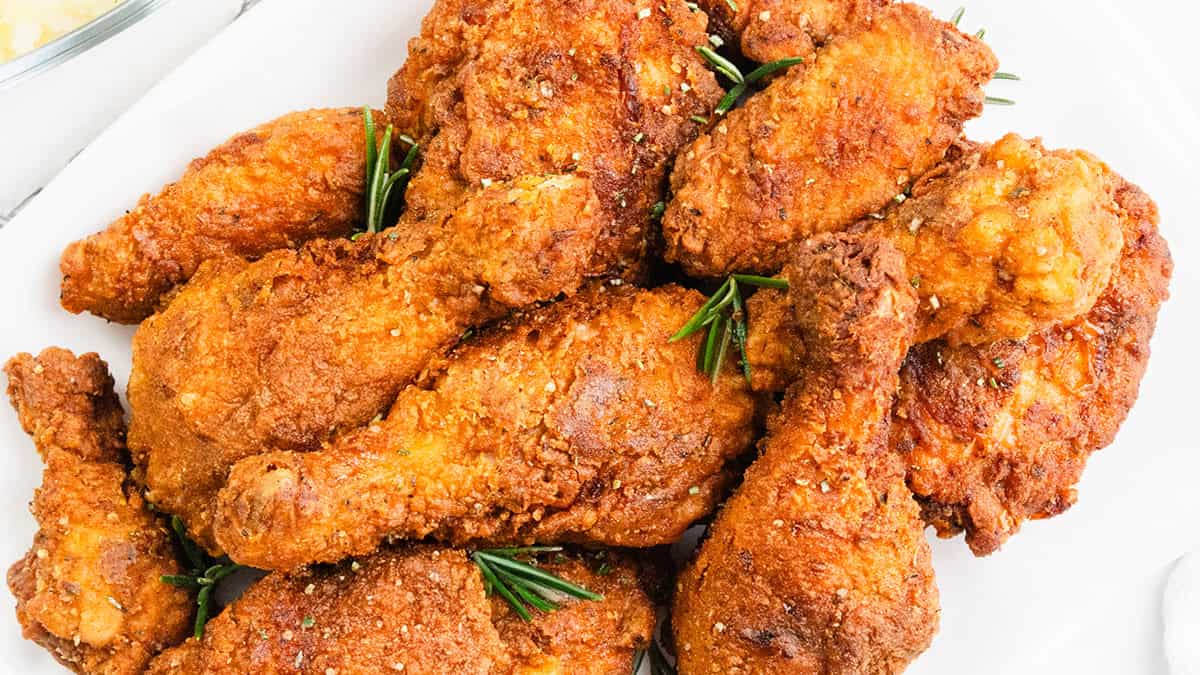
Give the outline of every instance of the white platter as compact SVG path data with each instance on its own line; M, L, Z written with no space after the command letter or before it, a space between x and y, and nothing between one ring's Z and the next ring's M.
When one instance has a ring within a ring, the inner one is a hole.
M1086 147L1157 198L1177 265L1172 298L1162 313L1139 403L1113 446L1094 456L1080 488L1081 503L1059 518L1030 524L995 556L974 560L960 540L934 542L943 609L942 629L933 647L909 672L919 675L1065 672L1122 674L1166 672L1161 646L1160 596L1170 564L1186 551L1200 547L1200 439L1190 424L1199 413L1200 356L1194 350L1200 314L1195 200L1200 192L1200 124L1144 40L1130 29L1125 13L1176 4L1160 0L1132 8L1112 2L1012 0L974 3L964 20L964 28L985 27L1005 70L1021 73L1024 82L992 84L991 94L1019 99L1016 108L991 108L969 131L983 141L1009 130L1045 137L1049 145ZM128 375L130 329L64 313L57 304L59 252L67 242L98 230L138 198L180 175L186 163L233 133L295 108L382 103L387 77L404 61L405 45L433 0L359 0L332 4L319 0L267 0L197 53L80 155L0 236L0 358L53 345L100 353L111 363L121 389ZM15 561L28 547L35 525L25 509L42 471L37 455L6 405L0 412L0 440L6 452L0 482L0 561ZM0 673L63 673L44 651L22 640L8 602L0 601ZM928 2L943 17L952 13L954 2ZM1189 23L1186 14L1175 13L1170 21Z

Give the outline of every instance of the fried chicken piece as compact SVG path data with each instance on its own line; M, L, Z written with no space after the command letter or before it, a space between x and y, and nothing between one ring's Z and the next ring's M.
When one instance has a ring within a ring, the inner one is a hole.
M686 273L700 277L724 276L732 272L777 273L785 261L787 245L818 233L840 230L887 205L917 177L937 164L960 134L964 122L982 112L984 95L981 87L990 80L998 64L987 46L914 5L902 4L880 11L869 30L835 39L808 63L791 69L681 153L670 181L675 195L662 221L667 261L681 263Z
M1010 134L991 145L965 149L963 157L922 178L913 189L912 197L891 210L883 221L863 226L889 239L905 256L907 271L921 298L917 343L943 337L951 344L981 344L1000 338L1023 338L1042 328L1085 315L1108 285L1121 253L1123 237L1114 185L1106 166L1086 151L1046 151L1040 142Z
M904 274L902 256L885 241L824 234L808 243L786 270L792 284L789 296L806 345L807 368L770 421L760 457L747 471L743 484L718 515L696 559L678 581L673 617L681 673L896 673L928 647L939 621L938 597L919 509L905 485L903 463L887 446L888 419L900 364L915 332L916 298Z
M853 33L869 26L872 19L891 0L737 0L698 0L696 4L710 17L710 32L719 36L727 43L739 45L742 55L751 60L764 63L792 57L808 57L836 36Z
M637 567L627 558L607 553L608 573L594 572L595 563L577 554L542 564L544 570L604 595L600 602L565 600L561 609L547 614L535 613L531 623L522 622L501 600L485 598L483 578L462 551L419 546L401 550L384 550L358 562L288 574L269 574L206 626L205 636L162 654L151 667L150 675L240 673L336 673L343 675L389 672L419 674L446 673L487 675L588 674L628 673L635 649L646 646L654 630L654 605L639 586Z
M129 443L152 502L183 518L196 540L216 554L210 523L215 496L232 464L241 458L271 450L306 451L385 412L399 391L436 355L450 348L468 328L503 316L508 310L573 292L581 282L601 228L596 200L588 181L572 176L525 178L513 184L498 184L477 194L448 219L415 227L399 227L357 240L317 240L298 251L275 251L254 264L232 258L208 263L165 310L143 323L135 336L129 398L133 412Z
M913 349L904 365L890 441L910 465L908 482L922 503L925 516L944 537L966 530L966 541L977 556L992 553L1028 519L1055 516L1076 502L1075 488L1090 453L1109 445L1134 402L1150 354L1149 345L1160 304L1166 299L1172 264L1166 242L1159 236L1157 207L1139 188L1113 175L1124 245L1117 271L1097 303L1085 316L1018 341L1009 340L973 347L933 342Z
M25 353L11 359L5 369L9 377L9 395L25 430L32 435L46 465L42 487L36 491L31 510L40 527L29 553L9 569L8 584L17 600L17 615L25 637L46 648L61 664L80 674L140 674L156 653L183 640L190 624L192 604L185 591L159 583L159 575L181 573L168 532L128 479L125 463L123 415L106 365L95 353L76 357L64 349L50 348L35 358Z
M157 196L143 196L138 205L101 232L67 246L61 260L63 307L74 313L87 311L117 323L138 323L158 309L160 299L174 287L188 280L205 260L227 256L254 260L275 249L293 248L313 238L347 236L363 218L365 152L363 114L359 108L313 110L291 113L238 135L190 164L180 181L168 185Z
M602 285L510 324L461 349L420 386L409 386L398 398L387 419L340 438L317 453L271 452L242 460L233 469L220 498L215 529L218 543L235 561L267 569L290 569L309 562L326 562L369 552L386 538L435 538L453 543L582 542L639 547L675 542L689 525L712 510L730 479L727 462L750 447L755 435L757 403L740 378L729 372L714 385L695 368L696 339L670 344L669 337L704 301L698 293L670 286L652 291Z
M638 5L626 0L439 0L425 19L421 35L410 42L408 61L390 81L387 112L398 128L418 139L424 147L423 166L408 187L404 223L422 222L455 207L489 181L513 180L526 175L573 172L593 181L604 215L604 231L589 270L595 276L607 275L615 267L626 279L639 276L649 244L651 210L660 199L667 163L703 128L690 117L708 116L724 93L695 47L707 43L705 14L691 11L684 0L662 0Z
M884 237L905 254L906 274L919 295L917 343L943 338L949 344L984 344L1000 339L1023 339L1035 332L1086 315L1109 282L1120 258L1123 238L1117 185L1103 163L1085 151L1045 150L1039 142L1010 134L991 145L960 144L952 150L953 158L921 177L913 187L912 196L888 211L882 220L867 219L850 228ZM783 391L803 367L802 344L792 334L790 305L784 292L763 290L748 300L748 314L752 319L747 348L756 391Z

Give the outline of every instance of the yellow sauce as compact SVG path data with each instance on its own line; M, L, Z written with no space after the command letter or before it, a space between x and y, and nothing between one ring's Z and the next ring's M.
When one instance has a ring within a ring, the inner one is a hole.
M89 22L120 4L124 0L0 0L0 63L6 62L35 49Z

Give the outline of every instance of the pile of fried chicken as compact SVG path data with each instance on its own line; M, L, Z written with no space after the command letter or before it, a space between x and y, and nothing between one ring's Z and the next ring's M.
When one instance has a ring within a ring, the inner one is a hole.
M963 123L981 114L999 62L982 40L914 5L869 0L438 0L389 85L386 108L297 111L235 136L99 233L68 246L61 259L64 308L136 325L127 420L103 360L54 348L8 362L9 396L46 466L31 508L41 528L29 553L8 572L24 633L77 673L628 673L643 657L657 674L674 660L680 673L899 673L931 644L940 612L925 528L964 539L977 556L992 554L1027 521L1069 509L1088 455L1110 443L1135 400L1172 267L1153 201L1094 156L1011 135L985 145L964 138ZM240 564L269 572L219 612L205 604L220 577ZM664 550L699 523L707 528L695 555L676 571ZM591 597L561 595L548 580L516 588L510 574L538 574L585 588ZM399 200L381 199L371 162L393 170ZM383 227L364 231L368 212L388 215ZM396 159L416 148L416 163L398 170ZM655 608L665 603L671 616L659 631Z

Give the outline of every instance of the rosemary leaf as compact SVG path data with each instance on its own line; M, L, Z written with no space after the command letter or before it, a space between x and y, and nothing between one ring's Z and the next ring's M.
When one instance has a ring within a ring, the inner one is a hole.
M729 60L719 54L709 47L705 46L697 46L696 49L718 72L724 75L735 84L741 84L744 80L739 68Z
M1015 100L990 96L985 96L985 104L1005 106L1012 106L1016 104Z
M993 80L1021 81L1021 78L1017 75L1012 73L1004 72L998 72L993 75Z
M954 26L958 27L965 13L965 7L960 7L955 10L951 17L950 21Z
M792 57L777 60L760 66L749 74L745 76L744 80L746 84L752 84L773 73L782 69L805 62L802 57Z

